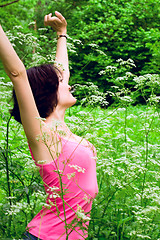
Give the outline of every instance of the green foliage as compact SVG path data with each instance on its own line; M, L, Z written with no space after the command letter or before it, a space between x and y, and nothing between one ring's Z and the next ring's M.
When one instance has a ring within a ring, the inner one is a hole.
M101 237L108 239L139 239L144 238L153 239L157 239L159 235L159 231L154 231L153 229L157 228L157 220L159 217L159 206L156 198L159 194L159 185L157 180L159 169L159 141L154 132L158 128L159 116L153 109L149 108L144 109L142 108L119 108L117 111L109 110L102 120L100 129L96 128L95 131L99 132L99 135L95 134L96 139L99 143L99 151L98 172L100 191L101 192L95 202L95 207L92 212L93 220L90 225L91 229L91 233L90 240L94 236L97 240Z
M115 82L112 76L99 75L99 72L107 66L113 66L117 67L116 61L121 58L125 60L129 58L133 59L135 66L131 71L132 74L140 75L151 74L159 74L159 66L160 33L159 28L160 4L158 0L139 0L124 0L118 1L106 0L102 1L98 0L83 0L79 1L67 0L54 1L38 0L20 0L20 1L0 9L1 23L6 31L7 30L11 40L15 47L17 52L27 67L39 64L45 62L53 62L54 58L56 44L55 35L51 29L47 28L44 29L43 22L44 15L57 9L66 17L68 24L68 33L70 36L68 45L69 51L71 75L71 84L86 84L86 82L92 82L100 88L103 92L112 91L111 87ZM135 87L135 83L132 78L128 81L131 88ZM142 99L137 96L135 102L141 103ZM2 68L0 64L0 74ZM122 71L118 71L120 76Z
M159 41L160 37L159 26L160 9L158 0L127 0L115 1L85 0L81 1L65 0L56 1L36 0L21 0L14 4L0 9L0 20L18 54L27 68L45 62L53 62L56 44L55 35L52 30L43 28L43 15L58 10L63 13L68 21L68 33L71 37L68 41L68 46L70 58L71 76L71 83L75 85L76 92L73 94L82 99L81 105L89 107L76 106L70 110L66 119L74 133L85 137L95 145L98 151L97 172L99 187L99 193L93 204L88 239L123 239L151 239L156 240L160 238L159 223L160 212L159 203L160 188L159 179L159 163L160 159L159 126L160 117L159 108L160 97L159 58ZM4 74L0 64L0 82L1 100L0 123L1 128L0 135L0 160L1 164L0 171L0 238L21 238L27 224L40 209L45 200L44 190L37 170L34 165L29 153L26 139L20 125L10 118L8 111L10 104L11 85ZM106 99L110 104L114 102L115 108L111 107L105 110L96 106L106 106ZM130 104L145 103L146 106L132 107Z
M160 89L160 76L157 74L148 74L137 76L138 75L132 73L131 70L132 72L133 67L136 67L132 59L129 59L125 61L122 59L118 59L116 65L114 66L109 66L105 67L105 69L100 71L99 75L105 75L106 77L106 81L107 81L111 84L110 90L106 92L108 96L107 95L108 100L109 98L111 103L114 102L114 104L119 103L119 101L122 101L124 97L128 97L128 101L130 97L130 103L131 101L134 105L138 103L145 104L147 103L147 100L151 105L153 100L155 105L156 101L157 103L157 108L159 103Z
M79 99L82 99L78 101L78 103L84 106L90 106L94 107L99 106L105 107L109 104L108 103L106 100L106 94L102 92L100 92L97 85L93 85L95 84L89 82L85 85L75 84L74 87L75 96Z
M101 1L93 0L86 2L86 5L78 6L76 10L74 10L72 20L75 24L71 28L71 33L81 40L82 44L78 46L77 52L80 57L77 61L76 56L73 56L74 61L73 70L74 78L80 82L83 82L92 80L102 88L106 88L109 83L99 76L98 73L104 66L110 65L116 60L120 58L126 60L129 58L133 59L137 67L133 69L133 72L145 74L148 73L159 73L159 62L157 58L158 54L158 50L155 50L153 46L158 46L160 33L159 30L159 1L134 1L136 0L128 1Z
M160 155L159 131L160 115L158 106L159 100L159 96L149 97L146 103L148 106L130 107L132 98L129 91L125 91L123 97L121 90L114 93L119 99L118 107L105 110L98 108L92 108L95 96L101 96L96 86L89 85L80 88L84 91L89 89L90 95L85 95L89 104L87 109L80 106L74 107L67 113L66 120L70 128L74 133L86 138L95 145L98 154L97 167L97 174L99 186L99 193L93 204L88 239L149 239L158 240L160 233L159 219L160 215L159 200L160 189L159 182L159 165ZM4 238L21 238L27 224L45 203L45 196L41 180L30 156L28 149L27 142L22 129L20 125L10 118L8 113L11 84L5 83L1 77L1 85L2 98L0 122L1 127L0 140L1 155L0 182L1 186L0 195L1 202L0 207L1 212L0 217L0 236ZM147 84L152 88L159 83L155 76L148 75L135 79L136 84L139 91L143 90L143 86ZM122 83L124 79L120 79L119 86L120 88ZM129 60L130 65L133 65L133 61ZM120 61L124 68L124 61ZM78 214L83 214L80 209Z
M1 79L0 89L2 98L1 99L1 105L0 126L1 130L0 137L0 160L1 164L0 171L1 181L0 179L1 188L0 192L1 204L0 202L1 213L0 217L1 221L0 226L1 232L0 234L1 238L10 238L19 234L19 230L21 225L26 225L28 217L33 217L35 214L35 207L38 206L38 197L39 196L35 197L34 191L42 190L42 184L40 184L40 178L38 172L29 156L29 153L27 143L22 127L14 121L11 121L9 114L9 108L11 108L9 102L10 101L11 89L12 84L3 84L2 79ZM31 200L30 195L33 195L32 199ZM19 215L19 219L15 217ZM5 231L7 227L8 231Z
M41 50L39 53L39 47L35 48L36 55L35 58L39 59L42 51L44 55L52 54L55 44L53 32L49 30L37 30L43 28L43 21L44 15L57 9L65 16L68 22L68 33L73 39L78 40L74 42L77 51L70 52L70 58L71 74L73 83L83 83L91 81L102 89L110 89L110 83L106 80L104 76L99 77L99 72L106 66L111 65L119 58L126 60L129 58L133 59L136 65L132 72L137 73L142 75L150 73L159 74L159 45L160 33L159 28L160 4L158 0L139 0L124 0L118 1L106 0L102 1L98 0L83 0L79 1L67 0L54 1L38 0L20 0L20 1L0 9L1 23L5 30L10 30L15 36L20 32L18 28L12 31L13 27L19 25L23 26L22 32L24 36L32 33L35 38L38 38L37 45L41 46ZM33 43L29 42L31 46L35 45L34 39L32 39ZM29 57L29 61L35 63L33 59ZM32 49L29 54L32 55ZM23 36L19 35L23 39ZM44 35L48 37L46 39Z

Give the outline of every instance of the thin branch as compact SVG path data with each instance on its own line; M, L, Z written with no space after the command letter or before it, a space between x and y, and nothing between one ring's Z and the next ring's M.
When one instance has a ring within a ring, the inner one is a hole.
M0 5L1 9L3 7L5 7L14 3L18 2L20 0L14 0L14 1L4 4Z

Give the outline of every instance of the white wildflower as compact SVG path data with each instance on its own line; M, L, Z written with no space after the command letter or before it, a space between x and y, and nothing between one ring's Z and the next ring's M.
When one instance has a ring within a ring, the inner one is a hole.
M70 181L71 178L75 177L75 172L71 173L69 173L68 172L67 177Z
M69 164L67 165L71 168L73 168L79 172L85 173L85 168L81 168L81 167L77 165L73 165Z
M77 205L77 212L76 213L77 217L81 219L87 221L85 220L89 221L90 219L90 217L86 216L84 212L84 211L80 205Z

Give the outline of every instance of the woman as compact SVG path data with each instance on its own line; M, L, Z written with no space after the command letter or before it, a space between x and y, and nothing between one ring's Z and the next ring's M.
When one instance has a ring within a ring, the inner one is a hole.
M98 191L96 175L95 148L89 142L73 134L64 122L65 110L75 104L76 100L70 92L71 87L68 85L69 77L69 71L67 49L66 43L67 23L65 19L57 10L54 17L50 14L45 16L44 23L47 26L51 26L57 33L57 41L56 60L58 67L47 64L32 68L26 71L23 64L15 52L0 25L0 56L6 72L10 78L14 86L14 107L11 113L17 121L22 123L28 142L32 157L39 169L44 185L47 196L47 200L41 211L38 213L28 225L25 235L27 239L41 239L45 240L72 239L85 239L87 236L87 229L89 222L89 215L91 208L92 202Z

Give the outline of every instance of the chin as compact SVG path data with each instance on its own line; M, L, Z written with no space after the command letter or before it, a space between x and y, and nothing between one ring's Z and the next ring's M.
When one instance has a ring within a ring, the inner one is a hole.
M73 97L70 107L72 106L76 103L77 99L74 97Z

